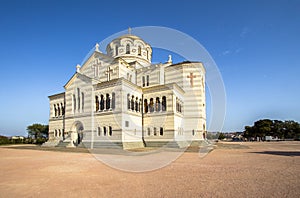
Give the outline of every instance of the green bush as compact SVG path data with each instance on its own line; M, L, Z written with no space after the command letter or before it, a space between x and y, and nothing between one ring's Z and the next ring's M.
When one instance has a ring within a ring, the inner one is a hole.
M42 144L46 142L48 140L45 138L37 138L35 142L35 144Z
M9 138L8 138L4 136L0 136L0 145L6 144L10 144L10 142Z

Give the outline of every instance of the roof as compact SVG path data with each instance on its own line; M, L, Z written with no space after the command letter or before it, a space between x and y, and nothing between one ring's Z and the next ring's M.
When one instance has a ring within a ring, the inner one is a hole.
M48 98L59 97L64 96L65 92L60 92L62 93L59 93L48 96Z
M148 87L144 87L142 88L143 92L144 93L155 92L157 90L173 90L175 89L179 91L183 94L186 92L179 86L175 83L169 83L167 84L161 85L157 85Z
M113 41L119 39L124 38L128 38L137 39L144 40L139 37L135 35L131 34L126 34L124 35L123 35L114 39L113 40Z
M193 63L203 63L199 61L182 61L184 62L180 62L175 64L169 65L171 66L175 66L184 64Z
M140 40L146 44L150 46L150 45L141 38L135 35L130 34L127 34L120 36L114 39L107 45L106 49L107 51L107 49L110 45L112 43L115 41L125 38L127 38L135 40Z
M170 68L182 65L182 66L186 64L201 64L202 65L201 69L202 67L204 74L206 71L205 67L204 67L202 62L198 61L182 61L184 62L180 62L178 63L172 64L166 67L166 68Z

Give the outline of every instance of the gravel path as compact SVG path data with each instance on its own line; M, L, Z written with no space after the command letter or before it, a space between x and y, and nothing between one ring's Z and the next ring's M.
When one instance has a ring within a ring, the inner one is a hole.
M163 168L151 172L137 173L124 172L112 168L98 161L90 153L60 152L21 148L16 149L0 147L0 173L1 177L0 184L0 197L118 197L300 197L300 142L242 142L232 143L222 142L217 144L217 148L204 157L197 152L186 152L174 162Z

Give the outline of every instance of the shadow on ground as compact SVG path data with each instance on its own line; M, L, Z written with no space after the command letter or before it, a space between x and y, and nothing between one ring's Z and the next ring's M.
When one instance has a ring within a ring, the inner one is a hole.
M116 154L125 155L123 154L130 155L142 155L157 152L167 151L170 152L195 152L195 153L199 152L204 149L204 147L192 146L191 146L187 148L157 148L147 147L143 148L133 149L124 150L120 148L107 148L93 149L91 150L87 148L75 148L55 147L45 147L39 146L23 145L25 146L20 145L14 146L16 145L12 145L8 146L0 146L3 148L13 149L32 150L47 151L62 152L83 153L107 154Z
M300 152L298 151L264 151L260 152L249 152L252 153L259 154L274 155L285 156L289 156L293 157L296 156L300 156Z
M84 148L70 148L54 147L50 147L34 146L29 146L27 145L23 146L17 145L19 146L10 145L12 146L1 146L2 148L15 149L20 149L25 150L23 149L32 150L49 151L63 152L67 152L84 153L89 153L88 149Z
M245 145L239 144L229 144L225 143L227 144L221 143L217 143L216 145L218 146L215 148L220 149L250 149L250 147Z

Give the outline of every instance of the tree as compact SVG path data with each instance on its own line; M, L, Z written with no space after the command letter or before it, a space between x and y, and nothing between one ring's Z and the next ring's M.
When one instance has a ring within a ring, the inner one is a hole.
M0 145L5 144L9 144L10 142L8 137L0 135Z
M28 135L30 137L35 138L33 139L44 138L48 138L48 129L49 129L48 125L37 124L33 124L27 127Z
M290 120L283 122L283 130L282 128L283 133L286 138L299 138L300 132L300 124L297 122Z
M223 140L225 137L226 136L222 133L219 133L218 139L221 140Z
M286 121L274 120L267 119L263 119L255 122L254 121L254 126L245 126L244 137L260 137L269 136L278 137L282 139L286 138L290 138L299 139L300 133L300 124L297 122L290 120Z

